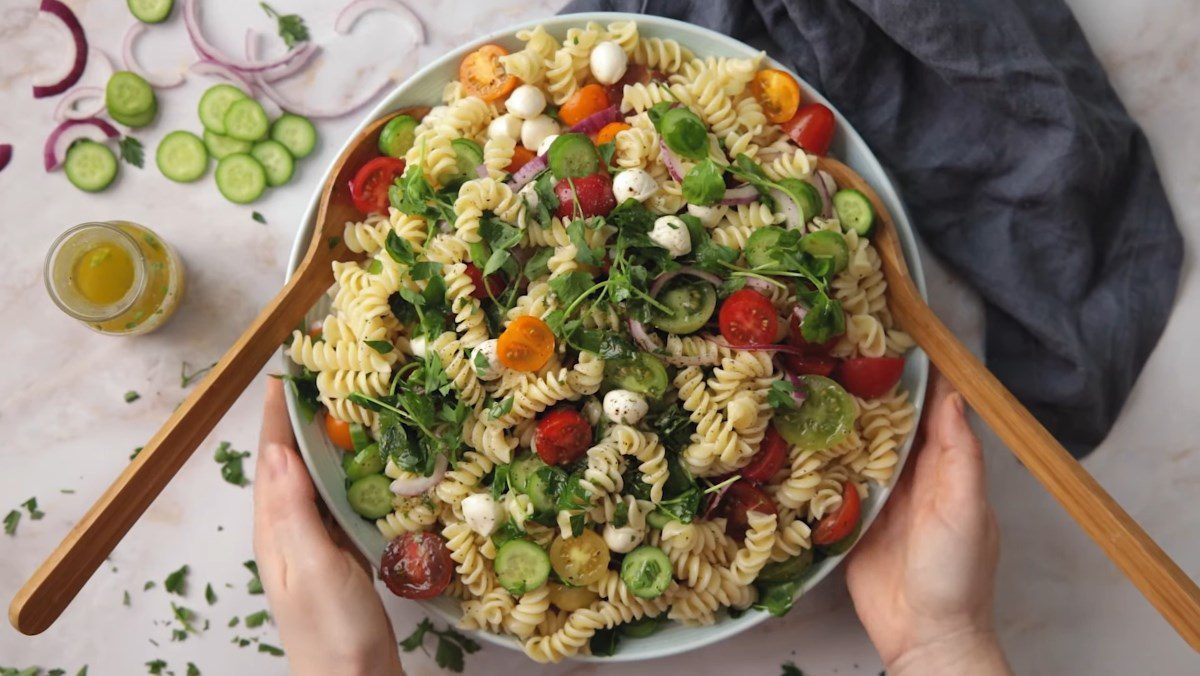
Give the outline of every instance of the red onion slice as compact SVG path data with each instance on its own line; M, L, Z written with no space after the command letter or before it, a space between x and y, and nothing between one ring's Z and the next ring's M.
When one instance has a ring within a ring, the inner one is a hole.
M803 404L807 397L807 392L803 383L799 376L793 373L785 367L777 355L773 360L775 366L780 372L784 374L793 386L793 390L791 395L795 403L799 406Z
M10 144L0 144L0 171L7 167L11 160L13 155L13 146Z
M620 120L621 116L616 105L614 105L594 113L568 128L568 132L576 132L590 135L599 131L606 125Z
M66 94L59 102L53 114L53 119L59 122L66 120L79 120L94 117L105 111L104 90L99 87L77 87ZM93 99L83 106L77 108L75 104Z
M489 172L487 166L482 163L477 165L475 169L476 173L479 178L486 178L489 176Z
M392 84L392 79L387 77L379 82L374 88L365 90L363 94L340 107L320 109L311 107L301 102L293 101L275 89L269 78L260 72L249 73L257 86L267 98L283 109L294 113L312 118L334 118L343 116L361 107L371 101ZM256 51L255 47L257 34L252 28L246 32L245 45L247 57L253 59Z
M442 480L448 468L448 461L444 455L440 455L436 458L434 472L428 477L419 476L414 478L397 478L391 484L391 490L394 494L404 496L415 496L423 494Z
M673 271L664 273L654 280L648 294L652 297L656 297L658 293L671 279L680 274L685 274L693 276L717 286L721 285L723 281L719 276L690 266L685 266Z
M822 210L823 217L828 218L833 217L832 200L831 196L837 192L837 186L832 176L823 170L819 170L815 173L818 179L817 183L819 188L823 188L822 197L823 201Z
M187 32L194 49L203 58L246 73L260 73L286 65L305 53L314 49L312 43L307 41L278 57L264 61L236 59L225 54L207 41L200 30L197 0L184 0L183 16Z
M749 204L754 202L759 198L759 194L756 188L749 184L745 184L734 188L727 188L720 203L727 206L732 205Z
M723 486L714 493L706 493L707 504L702 508L702 518L706 520L710 520L715 517L724 496L731 485L737 482L729 482Z
M85 70L89 51L86 36L74 12L60 0L41 0L40 11L58 18L71 35L74 48L71 67L68 72L57 80L47 84L34 83L33 90L33 98L45 98L60 94L76 84Z
M684 175L681 164L678 159L670 149L662 138L660 138L660 156L664 165L673 179L678 182L682 182Z
M661 347L653 336L649 334L641 322L632 318L628 318L627 323L632 337L639 347L648 352L657 352Z
M769 193L772 198L776 203L778 209L784 213L786 226L790 229L802 228L804 224L803 216L798 206L792 197L783 191L777 188L772 188Z
M822 204L821 216L827 218L832 216L832 205L829 191L825 183L818 175L814 175L805 180L816 188L820 197Z
M313 48L299 55L289 63L281 67L272 70L264 74L267 81L274 82L282 80L292 76L308 65L311 60L315 56L321 51L321 47L313 45Z
M208 60L202 60L193 63L189 66L189 70L194 74L203 76L208 75L220 77L242 87L246 92L251 94L255 91L255 87L252 81L238 72L226 66L216 62Z
M796 320L798 327L804 319L808 311L808 309L798 302L792 308L791 316Z
M408 7L397 0L355 0L345 6L337 16L334 29L338 34L345 35L349 33L360 17L364 14L374 10L381 10L393 13L403 19L405 27L411 33L416 45L425 44L425 35L423 25L419 17Z
M67 120L55 128L45 143L43 157L46 171L50 172L59 168L66 153L71 144L78 140L85 138L101 142L121 136L118 130L106 121L98 118L89 118L81 120Z
M770 297L775 291L776 285L764 279L757 277L746 276L745 288L753 289L763 295Z
M544 155L540 155L528 162L517 171L508 182L508 186L513 190L518 190L528 183L539 173L547 167L547 157Z
M127 32L123 40L122 55L125 67L141 77L154 87L159 88L171 88L181 85L185 80L184 74L178 72L174 74L158 73L152 73L143 68L136 58L134 51L137 38L147 29L147 25L137 20Z
M714 338L712 342L729 349L742 350L749 350L771 352L780 352L797 355L804 355L803 351L795 347L784 344L774 344L752 343L741 345L733 345L721 339Z

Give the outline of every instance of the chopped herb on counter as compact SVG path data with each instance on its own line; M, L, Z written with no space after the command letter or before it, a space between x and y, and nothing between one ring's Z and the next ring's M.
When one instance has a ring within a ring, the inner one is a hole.
M144 167L144 151L142 143L136 138L131 136L123 136L119 142L119 146L120 158L127 163L139 168Z
M7 535L14 535L21 517L21 513L16 510L12 510L4 517L4 530Z
M193 372L189 373L190 365L186 361L181 363L180 379L181 388L186 388L202 376L211 370L216 365L216 361L206 367L197 370Z
M252 219L259 223L263 224L267 223L266 219L261 213L257 211L252 211Z
M427 634L432 634L437 637L437 644L434 658L439 667L458 673L462 672L464 664L464 653L469 654L476 652L480 649L479 644L449 626L444 630L437 630L429 619L425 618L418 624L413 633L400 642L400 647L406 652L411 652L418 648L427 653L424 648L424 639Z
M231 450L231 443L223 440L219 445L214 455L214 460L221 465L221 476L227 482L237 486L245 486L249 483L244 474L243 459L250 456L250 451L243 451Z
M303 18L295 14L281 15L264 1L259 3L268 16L277 20L278 24L278 32L286 46L290 49L300 42L309 41L309 33Z
M131 403L139 399L140 399L140 395L137 391L129 390L124 395L124 401L127 403Z
M185 596L186 583L186 579L189 572L189 566L185 564L179 569L169 574L165 580L164 587L168 593L173 593L181 596Z

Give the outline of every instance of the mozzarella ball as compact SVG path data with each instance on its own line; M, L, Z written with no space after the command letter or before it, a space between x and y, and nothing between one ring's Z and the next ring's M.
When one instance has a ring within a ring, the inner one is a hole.
M410 348L414 356L421 359L425 359L427 348L427 340L423 335L415 338L410 341Z
M593 75L598 82L605 85L615 84L624 76L627 67L628 57L622 48L616 43L612 41L602 41L595 46L590 55L590 66Z
M619 205L629 198L635 199L639 202L645 201L658 192L659 187L656 180L646 171L640 168L633 168L619 173L613 178L612 187L614 196Z
M506 101L506 107L509 112L522 119L531 119L541 115L546 106L546 98L541 89L532 85L525 84L518 87L511 93Z
M688 213L698 219L704 227L709 228L715 227L720 221L724 210L718 206L703 206L688 203L687 208Z
M464 521L471 530L485 537L490 536L495 531L501 520L503 508L487 492L471 494L463 499L461 505Z
M499 116L490 122L488 126L487 133L489 139L504 138L509 138L516 139L520 137L522 128L522 120L516 116L511 114L505 114Z
M495 380L501 376L504 368L498 358L498 339L490 339L478 345L473 349L470 359L471 365L478 378L485 381Z
M645 534L643 530L638 529L627 526L615 527L611 524L606 524L603 535L604 540L610 550L619 553L629 553L638 546L644 538Z
M559 133L559 126L557 122L546 115L540 115L522 122L520 138L523 145L530 150L538 149L545 137Z
M691 251L692 245L689 232L684 221L677 216L670 215L660 217L656 220L648 237L660 246L666 249L671 257L675 258L685 255Z
M603 409L606 416L615 423L633 425L640 421L648 413L649 407L647 401L642 395L628 390L620 389L608 391L603 400Z
M559 134L555 133L547 136L543 138L537 149L536 154L540 156L545 155L548 153L550 147L557 138L559 138Z

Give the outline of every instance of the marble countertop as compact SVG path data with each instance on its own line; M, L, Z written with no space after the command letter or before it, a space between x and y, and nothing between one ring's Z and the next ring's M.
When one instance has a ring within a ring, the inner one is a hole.
M23 518L15 536L0 536L0 597L6 601L187 393L178 380L181 363L199 366L215 361L278 288L303 205L358 117L319 123L319 151L300 164L295 181L245 208L221 200L211 179L183 186L166 181L153 167L152 148L172 128L200 129L193 112L199 95L212 81L194 76L181 88L160 93L160 120L137 134L150 152L145 170L123 166L117 183L102 195L86 195L41 168L41 142L50 130L54 100L34 101L29 95L30 76L55 63L57 34L34 20L34 0L0 0L0 142L14 142L17 156L1 177L0 314L9 318L0 383L0 479L1 513L35 496L45 518ZM251 558L251 490L222 482L211 454L222 439L247 450L256 443L264 375L260 375L55 625L40 637L21 637L5 623L0 628L0 666L77 669L88 663L92 675L145 673L148 660L163 659L180 675L190 660L206 674L286 674L285 661L231 642L242 636L278 644L274 629L227 628L228 619L265 608L264 597L246 595L243 561ZM995 619L1004 644L1018 674L1196 674L1200 661L995 439L985 432L989 486L1004 534ZM1200 382L1180 367L1196 364L1194 341L1200 330L1200 282L1189 254L1174 314L1110 438L1084 464L1192 576L1200 576L1200 512L1194 505L1200 486ZM1187 240L1200 238L1200 35L1200 5L1192 0L1116 3L1099 0L1069 0L1124 101L1149 136L1173 205ZM58 232L75 223L116 218L147 224L178 248L189 270L189 288L178 314L163 330L145 337L120 339L96 335L60 314L41 287L41 258ZM519 654L490 646L467 660L467 673L653 674L667 669L698 674L779 673L781 663L792 660L808 674L877 674L881 665L855 617L841 577L835 574L783 620L692 654L641 664L536 666ZM425 21L429 44L393 55L378 52L396 26L386 14L360 24L349 39L332 33L336 3L290 0L277 6L304 15L325 55L287 90L317 105L334 101L383 76L403 77L460 42L517 21L553 13L560 0L495 0L481 13L470 2L409 3ZM932 264L929 282L934 309L972 346L981 343L981 310L968 289ZM121 37L132 21L121 3L71 0L93 43L119 58ZM182 67L193 58L177 16L143 36L141 61L163 69ZM274 35L270 22L253 3L212 0L206 24L215 42L234 52L242 33L220 34L216 26L253 26ZM182 602L212 624L207 632L171 643L171 601ZM405 636L423 614L416 605L387 599L394 626ZM187 599L166 596L162 579L186 562L191 569ZM429 657L418 652L404 660L410 674L438 673ZM207 582L219 597L213 606L203 600ZM139 391L141 399L125 404L127 390ZM266 217L266 225L251 220L255 209Z

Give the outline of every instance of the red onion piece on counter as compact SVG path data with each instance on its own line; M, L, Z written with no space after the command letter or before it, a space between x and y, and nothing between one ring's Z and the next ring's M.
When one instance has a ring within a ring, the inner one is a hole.
M223 78L237 85L239 85L249 93L253 93L255 89L253 82L245 76L238 72L226 66L210 60L202 60L193 63L189 66L189 70L195 74L200 75L211 75Z
M419 45L425 44L425 37L423 25L419 17L409 8L398 0L354 0L345 6L337 15L334 29L338 34L345 35L349 33L360 17L370 11L381 10L396 14L402 19L406 28L412 35L414 42Z
M170 88L182 85L185 79L182 73L168 74L150 72L143 68L136 58L134 51L137 38L147 29L147 25L137 20L127 32L123 40L122 53L125 68L140 76L155 88Z
M59 102L53 114L54 120L60 122L64 120L79 120L94 117L105 111L104 89L97 87L77 87L66 94ZM88 100L87 104L77 108L75 104Z
M47 172L54 171L60 167L67 150L75 141L85 138L100 142L119 137L118 130L106 121L98 118L89 118L81 120L67 120L56 127L47 140L44 147L44 165Z
M757 189L753 185L745 184L734 188L727 188L721 201L720 204L730 206L728 205L750 204L757 200L759 196Z
M202 58L247 73L260 73L286 65L305 53L315 48L311 42L306 42L290 50L281 56L263 61L237 59L224 54L205 39L200 29L197 0L184 0L183 15L186 29L193 47Z
M87 40L80 23L72 10L60 0L41 0L40 11L55 17L65 26L72 38L74 51L71 66L66 74L49 83L35 83L33 87L33 98L44 98L57 95L65 91L78 82L86 67L89 50Z
M442 480L448 468L448 462L445 455L438 455L433 473L427 477L419 476L412 478L405 477L396 479L391 483L391 489L394 494L405 496L414 496L423 494Z
M573 132L587 134L592 134L597 132L609 123L618 121L622 118L615 104L600 111L596 112L568 128L567 132Z
M13 148L11 144L0 144L0 171L2 171L11 161L13 154Z
M508 182L508 186L513 190L518 190L528 183L539 173L547 167L547 157L544 155L540 155L528 162L517 171Z
M778 210L783 212L785 216L785 223L788 229L794 229L803 227L804 222L802 214L798 206L793 198L783 191L777 188L772 188L769 194L775 201Z
M669 148L664 140L661 137L659 142L660 148L660 157L672 178L678 182L682 182L684 175L681 164L678 159Z

